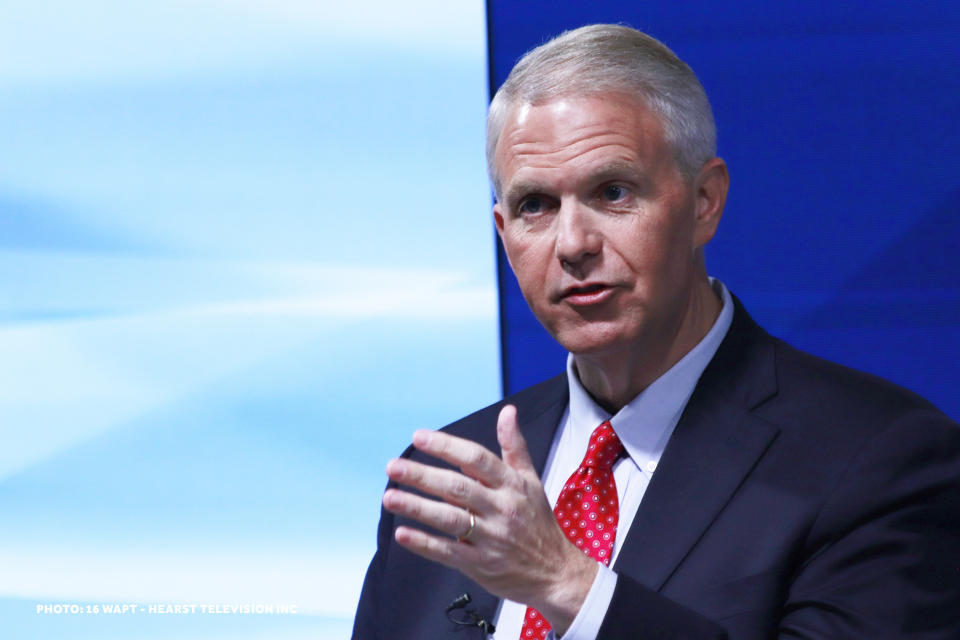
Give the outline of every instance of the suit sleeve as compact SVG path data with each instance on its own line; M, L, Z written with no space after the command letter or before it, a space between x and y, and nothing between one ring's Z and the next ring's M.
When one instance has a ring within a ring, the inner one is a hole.
M838 482L809 532L806 558L791 581L779 628L780 638L912 638L930 640L960 638L960 429L940 414L919 411L898 421L867 443Z
M386 553L389 548L393 527L393 516L382 508L377 537L377 549L369 565L364 581L355 617L353 630L351 638L355 640L372 640L379 637L377 629L378 613L381 609L380 602L381 595L380 590L386 558Z
M897 421L864 444L837 481L811 525L806 541L793 570L782 576L784 598L779 610L765 612L749 611L713 622L621 573L598 639L634 638L638 640L683 639L750 639L769 638L814 640L839 638L869 640L892 639L944 640L960 638L960 429L939 413L919 411Z
M382 612L381 592L388 551L392 545L394 525L394 516L382 507L377 532L377 548L366 573L355 617L352 635L352 640L372 640L380 637L378 630ZM410 445L400 457L409 458L414 450ZM395 482L389 481L384 490L397 486Z

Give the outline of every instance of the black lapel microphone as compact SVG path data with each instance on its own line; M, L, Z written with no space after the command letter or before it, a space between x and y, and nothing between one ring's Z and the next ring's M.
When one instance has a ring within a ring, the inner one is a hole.
M458 626L475 627L483 631L486 636L495 633L495 626L487 621L474 609L465 609L472 599L470 594L465 592L454 599L447 607L445 612L449 620ZM462 609L462 613L457 612Z

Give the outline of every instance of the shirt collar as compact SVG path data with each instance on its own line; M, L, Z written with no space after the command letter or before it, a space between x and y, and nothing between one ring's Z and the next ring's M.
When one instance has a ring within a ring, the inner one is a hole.
M582 386L575 372L572 354L568 355L567 375L570 394L568 427L574 429L574 440L587 442L593 430L605 420L609 420L631 458L648 471L652 473L700 377L724 338L732 322L733 306L731 296L721 281L711 278L711 285L722 301L723 306L714 324L701 341L672 367L652 383L616 414L612 416L596 403Z

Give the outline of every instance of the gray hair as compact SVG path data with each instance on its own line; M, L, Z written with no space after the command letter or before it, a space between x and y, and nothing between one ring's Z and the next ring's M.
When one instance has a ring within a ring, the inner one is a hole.
M706 161L716 156L716 130L710 105L704 90L692 69L661 42L637 30L621 25L597 24L571 30L528 52L519 60L491 101L487 122L486 156L489 175L498 200L502 189L495 161L496 148L507 119L514 107L523 104L540 104L567 95L593 95L616 92L639 99L658 115L664 128L665 139L672 149L677 167L687 180L692 180Z

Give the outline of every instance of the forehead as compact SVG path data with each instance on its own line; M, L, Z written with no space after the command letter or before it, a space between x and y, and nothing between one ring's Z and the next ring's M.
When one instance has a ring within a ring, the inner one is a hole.
M495 157L502 184L506 188L515 180L546 172L580 171L607 164L632 165L641 170L648 169L671 157L664 139L663 128L658 116L640 100L620 94L601 94L594 96L566 96L536 104L523 103L515 106L509 114L497 145Z

